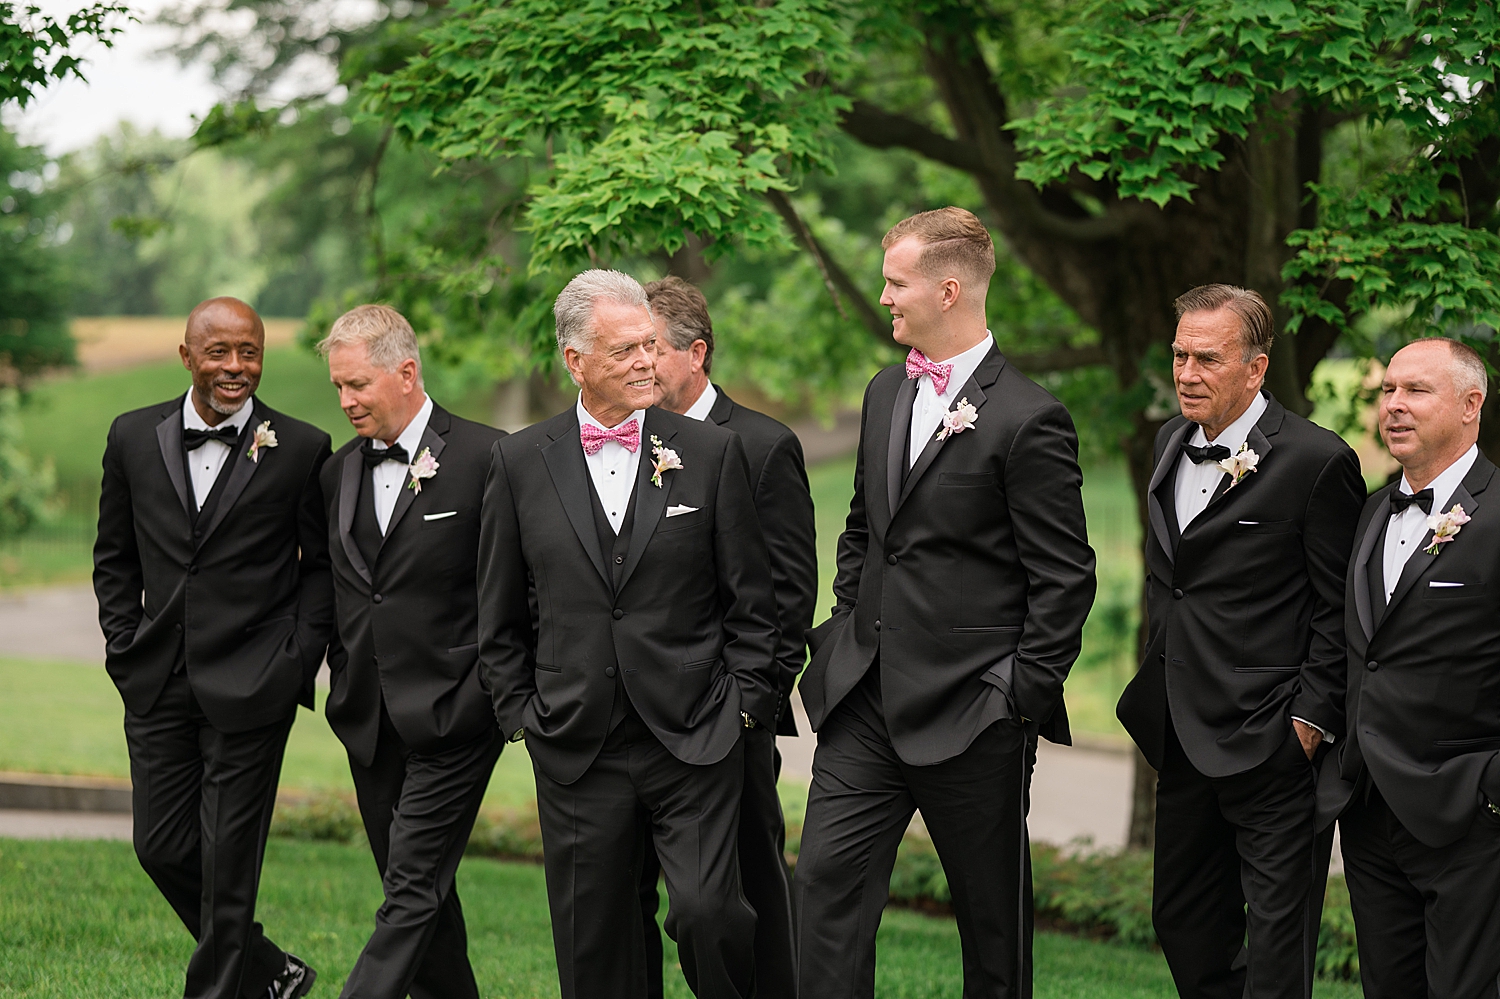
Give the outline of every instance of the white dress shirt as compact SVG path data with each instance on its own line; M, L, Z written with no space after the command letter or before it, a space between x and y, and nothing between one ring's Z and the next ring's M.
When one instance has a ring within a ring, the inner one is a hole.
M908 468L914 466L924 449L935 437L944 415L959 397L965 385L994 344L992 335L986 329L986 336L977 344L965 351L941 363L953 365L945 392L938 394L930 376L925 373L919 378L917 392L913 402L909 447Z
M191 480L197 508L202 509L231 450L230 446L211 438L187 454ZM248 400L236 413L228 417L216 427L210 427L197 411L192 402L193 391L189 390L183 404L183 429L212 430L231 425L237 433L241 433L253 414L253 402Z
M627 423L631 419L636 420L642 436L642 443L634 453L614 441L606 441L595 455L585 453L585 459L593 484L612 530L618 534L634 488L642 454L647 450L644 422L645 410L637 410L620 423ZM576 409L580 425L591 424L601 429L610 430L588 412L582 403L580 394Z
M1385 595L1388 602L1410 557L1420 545L1427 532L1427 513L1414 503L1399 513L1392 515L1387 528L1383 554L1383 567ZM1438 475L1429 485L1433 492L1432 513L1446 512L1451 506L1452 496L1479 456L1476 444ZM1398 491L1409 495L1414 492L1403 473Z
M1179 532L1185 531L1188 526L1207 506L1218 484L1225 474L1216 463L1197 464L1184 453L1180 453L1175 489L1175 507ZM1212 442L1208 441L1204 430L1200 425L1184 442L1196 446L1205 446L1211 443L1227 447L1233 456L1247 440L1250 431L1266 410L1268 403L1264 395L1258 393L1245 411Z
M701 422L708 417L717 399L717 390L709 381L699 397L686 411L683 415Z
M387 460L375 466L371 472L376 519L383 537L406 479L409 465L395 460ZM396 439L396 443L407 451L409 463L415 461L421 449L421 440L429 421L433 406L432 400L424 395L424 402L416 415ZM389 449L385 442L376 439L370 443L375 450Z

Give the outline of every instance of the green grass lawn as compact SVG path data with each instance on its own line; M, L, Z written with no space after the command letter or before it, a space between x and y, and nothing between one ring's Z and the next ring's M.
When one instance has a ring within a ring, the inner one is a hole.
M0 996L4 999L130 999L178 992L192 941L138 866L128 843L0 840ZM273 940L312 963L320 975L314 996L335 996L369 933L381 893L373 862L364 847L273 840L269 846L257 915ZM542 873L538 867L467 858L458 871L473 960L483 995L518 999L558 995ZM1037 999L1164 999L1174 994L1162 958L1153 952L1052 934L1039 934L1035 942ZM953 920L890 910L880 931L876 994L884 999L957 999L961 991L960 948ZM1320 982L1317 999L1354 999L1358 987ZM667 995L684 999L690 994L674 968L675 955L669 947Z

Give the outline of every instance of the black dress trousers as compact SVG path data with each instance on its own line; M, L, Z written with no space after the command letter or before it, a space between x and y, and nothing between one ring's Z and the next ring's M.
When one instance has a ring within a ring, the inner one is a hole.
M1315 771L1293 730L1272 758L1244 773L1220 778L1205 777L1189 761L1168 721L1163 768L1158 777L1152 921L1182 999L1308 999L1332 834L1314 835Z
M468 956L466 929L455 877L494 767L504 744L496 729L450 750L418 754L406 747L382 706L381 727L373 760L365 767L351 755L350 762L361 816L381 876L385 899L376 914L376 926L346 983L341 996L380 999L478 999L479 993Z
M869 999L874 996L876 936L898 847L916 810L920 809L948 880L961 941L966 999L1018 999L1030 995L1032 919L1029 846L1025 823L1036 738L1035 728L1007 718L990 725L958 756L930 766L904 764L892 747L881 706L877 660L861 682L822 724L813 763L813 775L794 887L799 943L800 999Z
M266 938L254 915L257 891L285 745L294 718L245 732L225 733L210 725L194 696L185 671L171 674L157 702L143 716L126 709L124 727L130 759L133 791L134 846L141 864L197 942L187 969L184 999L264 998L270 983L286 969L286 953Z
M572 784L560 784L535 767L540 820L546 849L545 868L562 999L641 999L647 988L639 889L641 863L640 823L644 812L666 881L668 904L665 929L678 944L679 962L689 987L699 999L746 999L755 994L753 944L756 916L742 893L736 839L744 767L743 742L718 763L698 767L676 760L632 710L626 712L587 771Z
M1339 821L1342 851L1358 937L1361 985L1367 999L1495 999L1500 971L1500 817L1481 807L1467 835L1446 847L1431 848L1417 840L1396 817L1377 788L1364 785Z

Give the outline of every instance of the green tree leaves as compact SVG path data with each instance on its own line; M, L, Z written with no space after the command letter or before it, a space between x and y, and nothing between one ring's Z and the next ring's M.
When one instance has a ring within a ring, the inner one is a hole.
M673 253L692 231L710 240L711 253L730 238L761 246L779 240L779 224L762 196L768 189L791 190L790 178L810 168L830 169L826 142L846 99L818 83L837 71L849 55L848 42L828 0L788 0L763 6L711 0L587 0L518 0L502 5L467 2L424 36L429 48L396 73L370 79L364 107L391 118L400 133L436 151L446 161L544 153L552 169L531 190L532 269L609 254L661 248Z

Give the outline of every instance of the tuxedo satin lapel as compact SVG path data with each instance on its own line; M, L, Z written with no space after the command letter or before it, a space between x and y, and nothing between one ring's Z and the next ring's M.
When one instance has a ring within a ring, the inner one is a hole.
M339 508L337 528L344 553L356 572L368 583L372 583L372 575L352 535L352 527L361 486L361 476L364 470L363 455L357 446L344 457L340 474Z
M412 487L410 466L408 466L402 486L382 540L382 549L386 540L393 535L397 526L412 505L418 494ZM410 457L414 462L424 449L429 450L432 458L438 460L445 446L445 439L435 431L432 419L424 430L415 454ZM440 467L435 475L442 475ZM438 412L435 407L433 413L434 417Z
M646 547L663 518L675 479L682 471L672 471L662 474L661 488L650 482L655 461L651 453L652 444L649 436L654 435L663 441L664 446L669 446L676 431L660 424L660 418L654 409L647 409L645 421L645 431L636 484L636 509L631 531L630 544L620 582L619 591L623 591L640 561ZM692 460L692 456L678 453L685 467Z
M723 425L730 419L735 405L719 386L714 386L717 394L715 401L707 417L718 425Z
M1408 559L1388 602L1382 622L1389 617L1392 609L1409 593L1416 583L1441 557L1443 549L1463 541L1462 531L1451 541L1441 546L1437 554L1427 554L1426 550L1432 543L1433 531L1427 530L1418 548ZM1445 512L1455 504L1461 505L1466 513L1472 516L1479 504L1463 483L1459 485L1445 507Z
M907 475L898 500L897 509L910 496L918 482L931 466L953 435L939 441L935 430L933 438L926 443L918 459ZM971 377L964 385L955 400L968 399L971 405L980 411L986 401L986 395L975 378Z
M1232 492L1245 489L1253 484L1257 474L1253 472L1243 477L1237 486L1230 487L1232 480L1229 474L1224 474L1217 485L1204 514L1210 513L1216 505ZM1257 425L1248 432L1246 443L1249 449L1255 451L1259 460L1257 468L1264 464L1272 449L1270 441Z
M191 518L193 514L189 500L182 451L183 430L182 423L182 399L177 403L156 427L156 434L161 454L170 480L186 515Z
M886 452L887 520L888 525L899 505L905 468L906 444L910 434L912 407L917 391L917 380L906 378L899 383L891 411Z
M565 514L579 540L606 586L613 590L613 582L605 566L590 506L589 474L582 449L579 426L575 415L567 429L541 450Z
M1148 518L1154 536L1170 562L1175 563L1175 551L1167 518L1168 514L1161 493L1161 487L1168 479L1180 459L1181 443L1196 424L1187 421L1169 437L1148 487ZM1175 518L1175 508L1171 515Z
M226 458L226 462L231 462L230 476L215 508L211 522L203 532L198 544L200 549L228 515L260 466L260 462L250 459L248 444L257 427L268 418L256 400L254 410L231 455ZM274 448L262 448L259 453L260 461L275 461L276 452ZM270 429L275 430L274 424Z
M1365 532L1356 551L1354 562L1354 593L1356 612L1367 642L1373 637L1376 625L1376 617L1370 594L1370 566L1377 540L1382 537L1391 512L1390 497L1386 496L1379 503L1366 527Z

